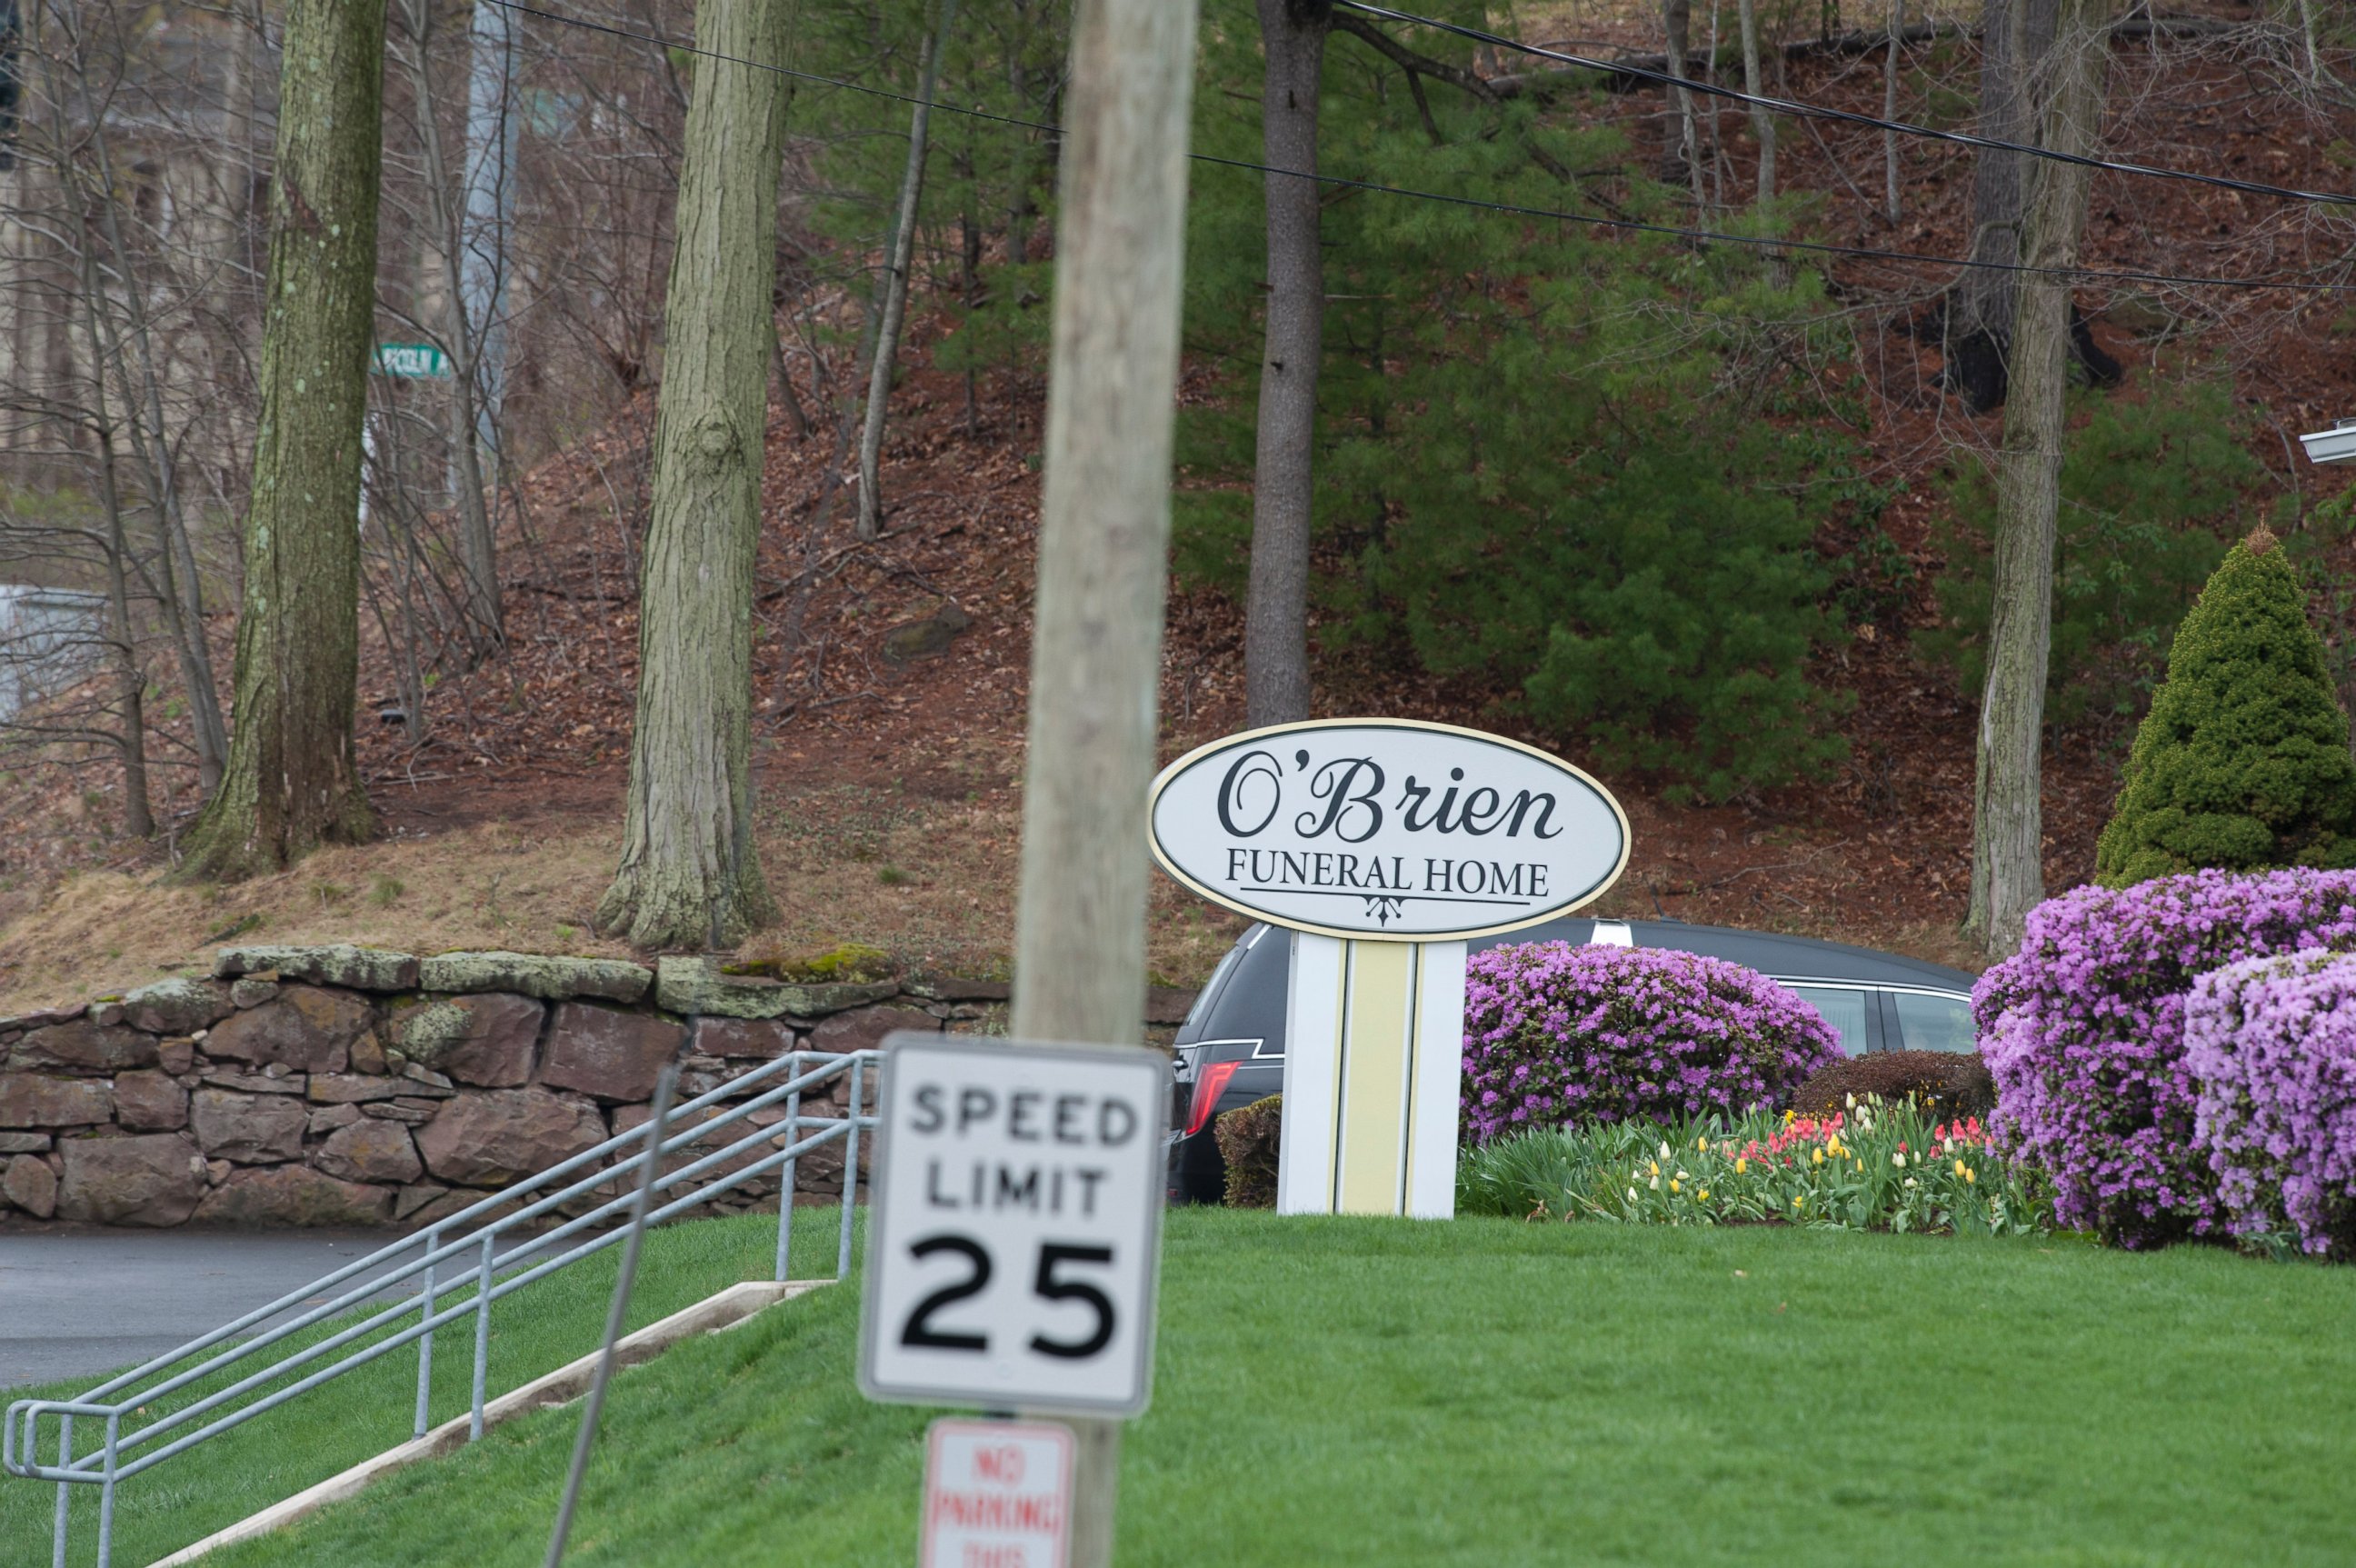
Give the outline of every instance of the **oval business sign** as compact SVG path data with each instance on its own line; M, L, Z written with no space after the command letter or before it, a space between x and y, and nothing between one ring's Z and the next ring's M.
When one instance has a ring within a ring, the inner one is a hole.
M1600 895L1619 877L1630 853L1627 818L1611 794L1581 770L1530 746L1471 730L1408 720L1347 719L1269 727L1225 737L1179 758L1155 779L1150 807L1151 852L1175 878L1216 903L1280 926L1342 937L1423 941L1494 934L1562 915Z

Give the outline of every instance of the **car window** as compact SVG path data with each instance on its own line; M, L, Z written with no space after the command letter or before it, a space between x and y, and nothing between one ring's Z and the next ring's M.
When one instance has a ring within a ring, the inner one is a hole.
M1842 1051L1852 1057L1868 1051L1867 1010L1872 995L1867 991L1793 983L1787 987L1817 1010L1839 1036Z
M1896 992L1890 993L1895 1005L1904 1048L1963 1054L1976 1049L1976 1032L1968 1003L1957 997Z

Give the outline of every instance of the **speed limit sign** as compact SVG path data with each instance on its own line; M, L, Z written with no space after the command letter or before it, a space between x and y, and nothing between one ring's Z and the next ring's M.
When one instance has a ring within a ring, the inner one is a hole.
M1140 1047L1061 1047L909 1033L890 1036L868 1230L859 1384L871 1400L1133 1417L1149 1402L1170 1075L1165 1060Z

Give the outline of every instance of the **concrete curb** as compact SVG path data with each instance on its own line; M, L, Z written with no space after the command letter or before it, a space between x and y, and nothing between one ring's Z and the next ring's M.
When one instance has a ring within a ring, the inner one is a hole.
M463 1414L407 1443L398 1445L152 1563L150 1568L180 1568L219 1549L270 1533L354 1496L377 1480L418 1463L455 1451L467 1443L471 1416ZM834 1283L830 1280L741 1283L621 1339L616 1347L617 1369L647 1362L681 1340L736 1326L765 1308ZM595 1350L485 1405L485 1431L530 1412L568 1402L586 1393L600 1355Z

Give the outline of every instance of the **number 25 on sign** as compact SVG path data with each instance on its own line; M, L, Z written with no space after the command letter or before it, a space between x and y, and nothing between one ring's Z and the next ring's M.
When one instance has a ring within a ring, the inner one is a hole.
M1119 1417L1140 1415L1149 1402L1169 1079L1163 1059L1138 1047L1033 1046L930 1035L895 1035L888 1043L869 1226L859 1376L862 1391L873 1400Z

